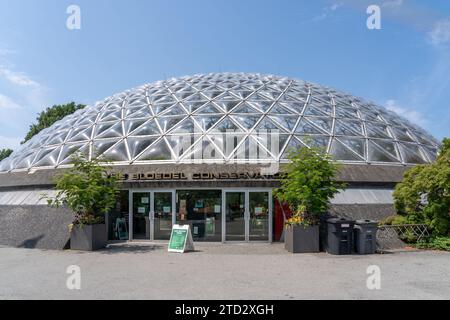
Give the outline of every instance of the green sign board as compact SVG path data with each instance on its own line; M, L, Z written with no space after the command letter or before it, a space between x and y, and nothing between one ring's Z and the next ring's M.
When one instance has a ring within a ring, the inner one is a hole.
M188 250L194 250L193 242L192 237L190 230L189 225L174 225L172 229L171 235L168 248L168 252L177 252L182 253Z

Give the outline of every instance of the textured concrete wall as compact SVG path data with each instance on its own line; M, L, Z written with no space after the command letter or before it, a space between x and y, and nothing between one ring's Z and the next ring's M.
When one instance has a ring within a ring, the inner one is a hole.
M70 238L68 226L73 220L73 213L67 209L58 209L40 205L42 206L0 206L0 245L29 248L58 249L63 249L66 245Z

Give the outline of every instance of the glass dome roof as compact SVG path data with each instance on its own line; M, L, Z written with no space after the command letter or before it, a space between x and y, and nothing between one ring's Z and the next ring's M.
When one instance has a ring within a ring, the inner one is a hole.
M237 73L220 73L176 78L145 85L115 95L66 117L39 133L0 163L0 172L62 167L70 164L70 155L76 152L84 153L88 158L101 156L117 164L225 162L284 162L289 149L307 146L323 146L336 160L348 163L413 164L430 162L436 157L438 142L424 130L382 107L345 93L304 81L268 75Z

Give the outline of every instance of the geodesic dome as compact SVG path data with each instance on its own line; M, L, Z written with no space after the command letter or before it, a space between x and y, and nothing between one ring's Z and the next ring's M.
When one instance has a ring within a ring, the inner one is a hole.
M314 146L324 147L333 158L344 163L415 164L430 162L436 157L438 142L424 130L382 107L345 93L307 82L269 75L237 73L221 73L175 78L144 85L115 95L66 117L39 133L8 158L0 163L0 172L63 167L70 164L72 153L82 152L89 158L101 156L118 164L216 162L284 162L291 148ZM198 159L194 156L207 148L216 150ZM187 137L190 141L190 147L179 149L181 141ZM233 134L232 145L223 143Z

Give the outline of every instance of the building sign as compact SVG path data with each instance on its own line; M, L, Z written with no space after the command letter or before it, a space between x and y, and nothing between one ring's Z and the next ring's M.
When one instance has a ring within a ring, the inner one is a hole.
M192 237L189 225L182 225L174 224L172 230L171 235L168 247L168 252L174 252L183 253L186 251L194 251L194 246Z
M117 173L119 180L124 181L167 181L190 180L263 180L279 180L282 174L278 173L271 175L267 175L255 172L234 172L230 173L226 172L196 172L188 174L182 172L168 173L162 173L149 172L145 173Z

